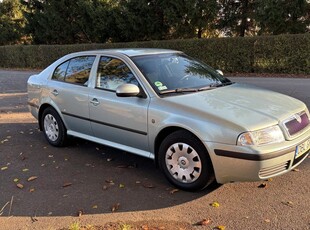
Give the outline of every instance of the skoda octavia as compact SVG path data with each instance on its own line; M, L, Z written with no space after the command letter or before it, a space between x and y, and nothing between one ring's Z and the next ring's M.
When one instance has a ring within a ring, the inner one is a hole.
M68 136L74 136L153 159L161 169L168 180L175 186L185 190L201 190L212 182L223 183L238 181L252 181L263 180L289 172L307 158L310 148L310 137L309 112L304 103L291 97L267 90L232 82L221 74L202 62L194 59L179 51L158 49L111 49L75 53L64 56L49 66L39 74L31 76L28 81L28 102L31 113L38 120L39 126L49 143L54 146L63 146Z

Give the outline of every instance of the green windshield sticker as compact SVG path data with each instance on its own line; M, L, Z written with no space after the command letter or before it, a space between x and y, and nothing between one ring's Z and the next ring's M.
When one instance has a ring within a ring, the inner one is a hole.
M164 90L167 90L167 87L165 86L161 86L157 88L161 91Z
M160 87L164 85L159 81L157 81L154 83L156 87Z

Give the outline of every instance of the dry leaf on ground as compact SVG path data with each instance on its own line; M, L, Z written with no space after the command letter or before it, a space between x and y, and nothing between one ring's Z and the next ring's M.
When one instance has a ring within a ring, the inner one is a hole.
M267 183L263 183L259 185L258 188L266 188L267 187Z
M68 182L66 183L64 183L62 187L65 188L63 187L68 187L72 185L72 183Z
M210 224L211 222L211 220L209 219L204 219L200 221L194 224L194 225L199 226L206 226Z
M152 184L147 182L145 183L143 183L143 187L148 188L154 188L156 187Z
M173 193L179 192L179 189L174 189L170 191L170 194L175 194Z
M32 177L29 177L27 181L29 182L37 179L39 177L35 176L30 176Z
M226 227L222 225L218 226L217 226L212 229L214 230L225 230Z
M281 202L281 203L290 207L293 207L293 202L291 201L287 201L285 202Z
M111 211L114 212L115 212L119 209L120 205L120 203L118 203L114 204L111 208Z
M212 207L219 207L221 205L216 201L210 204Z
M19 183L15 185L17 186L17 187L21 189L23 189L25 187L21 184Z

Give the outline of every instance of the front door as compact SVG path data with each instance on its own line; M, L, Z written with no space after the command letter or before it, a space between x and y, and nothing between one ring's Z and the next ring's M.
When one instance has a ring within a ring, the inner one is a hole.
M96 87L92 89L89 95L90 105L90 116L91 126L95 137L99 138L105 141L106 144L144 156L149 157L148 135L147 122L147 113L149 102L149 98L133 97L116 97L116 88L120 85L127 83L139 85L138 81L128 66L121 60L116 58L104 56L100 58L97 75L96 83Z

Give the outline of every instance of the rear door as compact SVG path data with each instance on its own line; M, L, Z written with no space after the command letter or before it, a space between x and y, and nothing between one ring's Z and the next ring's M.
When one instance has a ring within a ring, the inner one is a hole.
M48 85L50 97L55 105L57 107L64 119L65 124L68 130L70 130L88 135L92 135L92 132L89 120L89 102L88 98L89 94L88 82L90 75L91 70L96 56L79 56L66 61L58 66L55 70L53 74L52 78Z

